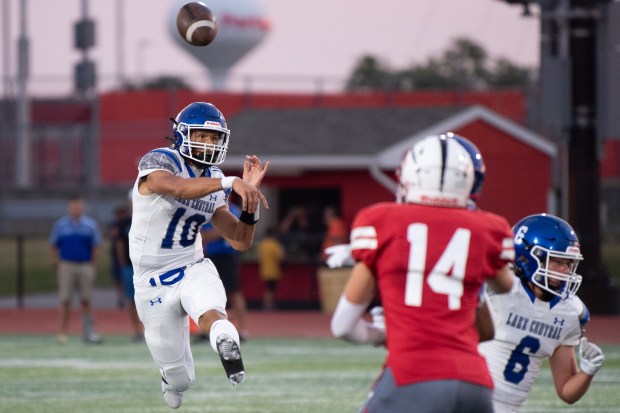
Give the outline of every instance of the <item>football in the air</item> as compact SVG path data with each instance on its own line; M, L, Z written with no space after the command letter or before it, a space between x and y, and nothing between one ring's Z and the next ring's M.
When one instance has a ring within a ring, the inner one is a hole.
M176 25L180 35L187 42L195 46L205 46L209 44L215 39L217 32L217 26L216 19L211 10L203 2L190 2L181 7L177 15Z

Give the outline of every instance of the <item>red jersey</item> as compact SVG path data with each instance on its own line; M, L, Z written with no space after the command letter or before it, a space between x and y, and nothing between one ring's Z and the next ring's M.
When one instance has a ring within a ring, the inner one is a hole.
M398 385L435 380L460 380L493 388L493 383L484 359L477 351L478 337L474 322L479 301L480 287L486 278L494 277L499 269L514 259L513 234L505 218L487 212L409 204L380 203L361 210L355 218L351 233L352 254L356 261L362 261L375 275L382 304L385 311L388 355L387 364L391 369Z

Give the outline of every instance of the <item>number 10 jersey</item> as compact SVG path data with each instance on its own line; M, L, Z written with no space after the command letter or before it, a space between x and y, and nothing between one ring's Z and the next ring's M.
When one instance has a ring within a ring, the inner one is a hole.
M171 196L154 193L146 196L137 192L140 179L157 170L163 170L184 178L195 178L197 173L203 172L192 168L176 150L160 148L149 152L141 160L138 167L139 172L132 194L133 209L131 230L129 236L130 255L134 270L134 285L139 286L148 286L150 279L172 270L192 264L204 256L200 231L202 225L210 221L215 210L227 203L227 198L230 191L218 191L199 199L176 199ZM218 167L212 166L204 170L204 176L216 178L221 178L225 176Z

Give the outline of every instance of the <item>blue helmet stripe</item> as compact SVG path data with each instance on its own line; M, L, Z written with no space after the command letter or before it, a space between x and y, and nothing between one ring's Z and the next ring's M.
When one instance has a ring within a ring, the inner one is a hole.
M447 138L445 135L441 135L439 139L440 143L441 151L441 166L440 183L439 188L440 192L443 192L444 178L446 169L447 151Z

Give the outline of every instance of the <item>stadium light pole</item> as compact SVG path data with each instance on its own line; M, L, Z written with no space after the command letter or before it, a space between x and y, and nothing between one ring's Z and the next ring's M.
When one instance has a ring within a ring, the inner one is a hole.
M125 32L124 9L124 0L116 0L116 47L117 81L120 90L125 84Z
M570 222L578 233L585 259L580 269L584 277L584 287L592 298L591 303L601 306L597 310L604 310L603 295L609 284L609 276L602 262L601 239L602 234L601 227L600 152L598 136L599 119L600 112L597 107L597 96L598 82L597 23L599 10L599 2L595 0L571 0L571 17L569 23L569 35L571 82L571 122L569 130L568 156L569 180L568 205Z
M97 80L96 65L89 57L89 50L96 45L95 21L89 18L89 0L81 0L81 18L74 25L74 47L81 52L81 60L75 65L74 74L74 79L76 95L88 105L90 110L88 127L85 131L83 138L84 177L83 182L86 187L91 202L96 197L99 183L99 98L97 94Z
M21 0L19 12L20 14L20 34L18 40L18 65L17 88L16 143L16 169L15 183L17 188L22 189L28 189L31 185L31 158L30 119L30 105L27 88L28 72L28 57L29 51L27 33L27 0Z
M10 0L2 0L2 26L3 48L3 96L6 101L12 97L11 76L11 44L10 40L11 28L11 13Z
M566 168L562 168L565 175L565 184L562 188L562 210L579 236L582 252L585 258L578 268L584 279L580 292L590 309L595 312L612 313L619 311L617 289L611 288L609 275L603 263L601 243L602 232L601 223L600 156L602 152L598 132L601 121L601 108L597 108L598 96L602 83L596 78L599 73L598 22L609 0L502 0L509 4L520 5L526 10L531 3L539 5L541 10L541 62L540 107L542 128L551 131L550 135L558 141L565 154Z

